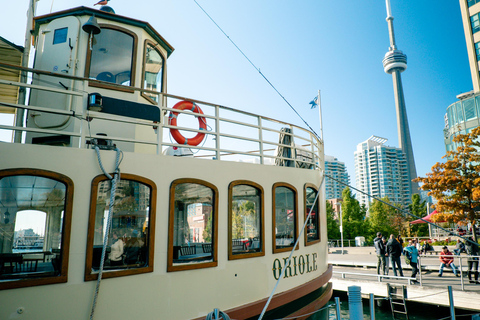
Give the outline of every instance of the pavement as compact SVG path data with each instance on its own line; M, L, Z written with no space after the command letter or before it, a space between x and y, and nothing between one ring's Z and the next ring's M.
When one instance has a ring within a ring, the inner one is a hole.
M454 303L455 307L469 310L480 311L480 284L470 284L467 277L467 257L455 256L454 262L458 269L462 268L463 274L456 278L451 269L445 268L442 278L437 276L440 265L439 256L435 254L428 254L420 257L421 275L417 275L416 279L420 283L413 283L409 281L411 273L411 267L406 264L403 257L401 259L404 278L399 277L393 278L393 271L390 265L389 278L378 277L376 268L377 264L377 257L373 247L346 247L343 251L339 248L330 248L328 256L329 263L333 265L333 273L332 282L334 290L347 291L349 286L355 285L361 287L362 296L367 297L372 293L379 297L387 297L387 283L394 286L406 286L408 299L419 302L437 305L449 306L448 286L452 287ZM441 247L435 248L436 251L440 251Z

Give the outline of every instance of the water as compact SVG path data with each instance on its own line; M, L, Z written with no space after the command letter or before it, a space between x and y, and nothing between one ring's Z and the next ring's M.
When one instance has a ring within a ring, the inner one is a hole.
M410 320L429 320L450 319L450 310L446 307L407 301L407 307L408 315ZM349 319L348 302L348 298L346 292L334 291L332 298L329 302L332 306L329 310L329 320L336 320L335 302L334 297L339 297L341 304L340 309L341 319L345 320ZM375 307L375 319L377 320L392 319L392 315L389 301L381 299L382 300L377 300ZM457 319L461 320L480 319L480 318L471 318L475 313L472 311L455 309L455 314ZM369 299L362 299L363 305L363 320L371 320L370 314ZM397 315L397 319L406 319L401 315ZM311 320L316 320L315 316L308 319Z

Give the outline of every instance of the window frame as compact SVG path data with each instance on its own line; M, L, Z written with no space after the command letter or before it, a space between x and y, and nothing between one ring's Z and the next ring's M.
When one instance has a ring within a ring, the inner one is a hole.
M0 290L10 289L53 284L62 283L66 283L68 280L68 269L72 219L73 207L74 185L73 181L67 176L56 172L40 169L19 168L15 169L10 169L0 170L0 179L2 178L14 176L26 176L24 175L34 176L51 179L59 182L65 184L65 197L63 223L62 230L63 230L62 237L61 253L62 255L60 273L58 276L43 277L28 279L16 279L1 281L0 284Z
M166 63L167 59L164 55L162 51L156 48L160 45L148 39L147 38L144 42L143 59L142 64L142 68L141 89L145 91L144 85L145 77L146 57L146 53L148 45L150 45L159 53L163 60L162 73L162 90L157 92L162 93L164 93L166 88ZM141 91L141 95L151 103L158 106L158 102L157 102L152 99L143 91Z
M317 199L317 204L316 204L318 209L316 214L317 216L316 226L318 235L318 239L312 240L313 241L308 241L308 236L306 230L304 230L304 234L305 246L308 246L321 242L320 221L320 213L321 209L320 207L321 195L319 195ZM314 190L318 193L319 193L318 187L315 185L310 183L306 183L304 187L304 209L305 213L304 218L304 223L307 218L309 211L308 213L307 206L307 188L310 188Z
M294 193L294 211L295 209L294 216L294 238L296 242L298 235L298 193L296 188L292 185L282 182L278 182L280 183L275 183L272 187L272 250L273 254L278 253L291 251L292 247L280 248L276 248L276 231L275 233L276 225L276 200L275 189L278 187L285 187L292 190ZM299 244L296 245L295 250L299 250Z
M238 180L230 182L228 190L228 255L228 260L233 260L265 256L265 223L264 216L265 218L264 205L264 190L262 186L254 182L247 180ZM261 251L257 252L238 254L233 255L232 240L232 208L233 210L232 202L233 192L234 186L245 185L255 188L259 190L260 202L260 208L261 212L260 221L261 229L260 227L261 236L260 234L261 244Z
M150 204L148 232L148 253L147 266L138 268L120 269L109 270L102 273L102 278L112 278L132 275L153 272L155 235L156 206L157 198L157 189L156 185L152 180L133 174L121 173L121 180L129 180L141 183L150 187ZM103 174L95 177L92 181L88 228L84 280L87 281L98 280L98 272L92 272L93 250L93 246L95 230L96 203L99 183L108 180L108 177Z
M170 186L169 197L169 216L168 227L167 272L171 272L216 267L218 264L218 217L219 214L218 209L218 190L216 186L204 180L191 178L181 178L173 181ZM214 213L212 222L213 224L212 230L213 234L212 247L212 261L187 264L173 265L173 243L175 206L175 189L177 185L185 183L198 184L210 188L213 192L212 210Z
M130 86L126 86L114 83L110 84L109 82L97 82L101 80L92 81L88 81L88 86L91 87L104 88L102 89L114 90L131 93L136 92L130 87L135 87L136 62L137 60L137 49L138 37L135 33L130 30L123 28L119 26L108 24L99 24L101 29L109 29L124 33L133 37L133 45L131 65L131 71ZM89 78L90 69L91 65L92 51L87 44L87 49L85 67L85 72L84 77Z

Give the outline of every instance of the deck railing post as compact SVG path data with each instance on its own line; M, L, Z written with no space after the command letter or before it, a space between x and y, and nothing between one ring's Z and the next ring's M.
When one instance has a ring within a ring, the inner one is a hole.
M463 292L464 290L464 281L463 277L462 262L462 258L459 252L459 267L457 271L458 272L460 272L461 289Z
M457 318L455 318L454 301L452 287L450 286L448 286L448 290L449 302L450 308L451 320L455 320Z
M336 320L341 320L340 307L340 301L339 297L335 297L336 311Z
M370 316L371 320L375 320L375 301L374 294L372 293L370 293Z
M419 278L420 286L422 286L422 268L421 259L421 255L418 255L418 268Z

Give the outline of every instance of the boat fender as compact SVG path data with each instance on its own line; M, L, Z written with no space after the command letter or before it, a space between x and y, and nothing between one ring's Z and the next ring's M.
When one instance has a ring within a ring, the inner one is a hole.
M178 144L182 144L186 145L195 146L199 145L203 140L205 136L205 133L199 131L196 136L192 138L186 138L180 133L178 129L170 128L170 133L174 139ZM203 112L198 105L192 102L188 101L181 101L174 105L173 109L182 110L189 110L197 114L203 114ZM179 112L171 111L168 119L169 125L173 126L177 126L177 119ZM199 130L206 130L207 128L206 121L205 117L197 116L199 124Z

